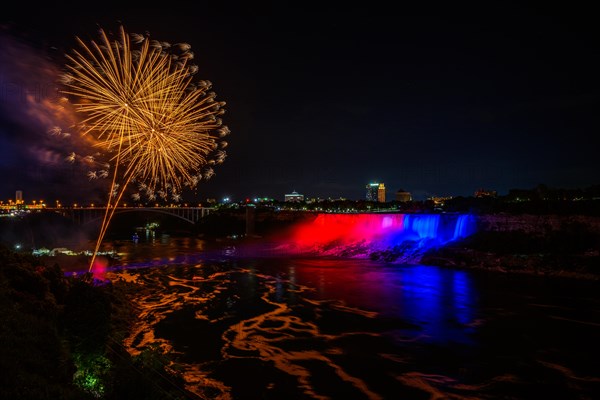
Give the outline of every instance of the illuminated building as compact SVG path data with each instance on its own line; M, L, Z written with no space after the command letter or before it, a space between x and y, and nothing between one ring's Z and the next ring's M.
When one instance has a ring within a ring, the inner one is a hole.
M386 202L385 184L381 183L375 182L377 183L370 183L366 185L366 200L376 202Z
M475 191L474 195L476 198L491 197L497 197L497 192L494 190L489 190L479 189Z
M300 194L295 191L294 191L290 194L285 194L284 198L285 202L303 202L304 200L304 195Z
M15 200L17 204L22 203L23 203L23 192L21 190L17 190L15 196Z
M383 183L379 183L378 187L377 198L378 202L385 203L386 201L386 197L385 186Z
M369 201L375 201L377 200L378 190L379 184L377 183L371 183L366 185L366 200Z
M395 195L395 200L398 202L408 202L412 201L412 197L411 193L402 189L401 189L397 191Z
M450 200L454 197L450 196L443 197L439 196L434 196L430 197L426 200L433 202L434 206L437 207L442 207L444 206L446 201Z

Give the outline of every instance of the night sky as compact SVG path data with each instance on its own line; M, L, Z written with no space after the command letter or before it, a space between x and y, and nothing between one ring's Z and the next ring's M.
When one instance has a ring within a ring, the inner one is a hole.
M224 123L231 129L226 161L215 169L215 177L201 184L195 194L184 195L184 200L231 197L235 200L262 195L282 200L284 194L295 190L309 197L364 199L365 185L371 181L385 182L390 200L398 189L410 190L417 200L434 195L471 195L479 187L505 194L512 188L531 188L541 183L554 187L584 187L600 183L598 160L600 58L597 38L600 32L592 10L528 9L486 1L487 9L392 10L387 3L369 2L369 8L312 7L300 2L295 6L260 3L241 7L232 2L186 2L167 2L161 10L138 4L136 8L103 8L99 2L93 15L77 5L42 9L27 3L28 8L2 14L0 34L0 175L0 199L7 200L19 188L29 198L92 198L102 190L87 181L84 173L62 165L55 158L41 155L48 135L39 122L30 121L22 100L15 99L15 87L31 88L19 79L34 80L42 64L53 63L60 70L61 56L74 45L74 36L95 40L98 26L115 31L121 21L129 32L150 32L152 39L190 43L200 70L197 77L212 81L218 100L227 101ZM37 56L22 57L11 50L16 47Z

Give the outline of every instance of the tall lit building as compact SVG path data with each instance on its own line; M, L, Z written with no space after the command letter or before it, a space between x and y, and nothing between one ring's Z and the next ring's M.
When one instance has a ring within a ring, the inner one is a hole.
M18 204L23 203L23 192L21 190L17 190L15 196L15 202Z
M371 183L366 185L366 197L365 197L367 201L377 201L378 189L379 184L377 183Z
M385 184L381 183L370 183L366 185L366 200L369 201L386 202Z
M387 202L386 201L386 195L385 186L383 183L379 183L378 188L378 197L377 195L378 202L383 203Z

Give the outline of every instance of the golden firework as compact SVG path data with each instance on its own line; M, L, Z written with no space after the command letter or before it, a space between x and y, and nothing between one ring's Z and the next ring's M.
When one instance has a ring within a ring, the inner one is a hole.
M177 201L184 186L194 187L200 179L210 177L214 172L210 166L224 162L226 153L222 150L227 144L221 139L229 133L219 117L224 113L224 102L217 102L209 81L194 81L198 67L192 64L193 54L188 43L180 43L175 45L150 39L147 35L129 34L121 26L115 38L110 37L104 30L100 30L100 40L87 43L77 37L80 49L67 56L68 61L62 81L65 86L63 93L70 96L76 111L83 116L79 126L82 133L93 137L95 147L108 156L112 179L105 216L95 250L95 256L117 205L131 182L137 181L151 199L158 192L164 199L168 194ZM106 170L89 172L90 179L100 176L107 176ZM133 198L139 198L139 193L135 193Z

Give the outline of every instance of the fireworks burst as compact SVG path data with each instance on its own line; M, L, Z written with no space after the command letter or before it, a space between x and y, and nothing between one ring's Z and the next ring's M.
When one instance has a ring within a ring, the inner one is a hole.
M98 171L89 171L88 178L112 177L106 213L94 254L97 252L114 210L130 182L137 182L150 199L170 197L178 202L183 187L195 187L202 176L208 180L214 173L212 166L222 163L225 158L223 137L230 133L219 117L224 111L225 102L218 102L209 81L193 81L198 67L190 63L194 56L188 43L171 44L149 39L148 35L129 34L121 26L115 39L100 29L100 40L87 43L77 37L80 48L68 56L67 70L61 80L65 87L63 93L69 96L76 111L83 117L78 127L81 133L93 137L95 149L108 160L109 166ZM88 156L81 159L91 165L98 162L98 157ZM57 136L63 131L56 129L51 132ZM67 158L72 161L78 157L73 154Z

